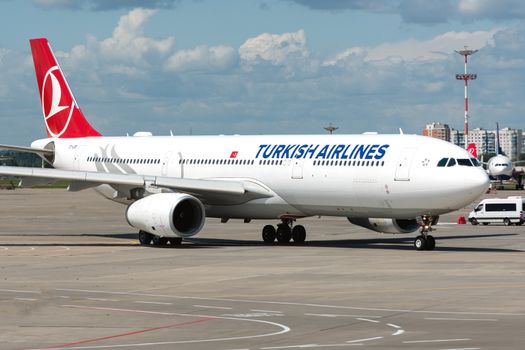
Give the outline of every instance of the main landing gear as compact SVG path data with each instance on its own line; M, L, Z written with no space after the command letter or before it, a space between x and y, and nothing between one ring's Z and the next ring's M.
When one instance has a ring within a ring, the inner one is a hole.
M138 234L138 238L141 245L145 245L147 246L151 245L160 247L164 247L169 245L173 246L177 246L181 245L182 241L182 237L161 237L142 230Z
M439 216L426 216L426 215L421 218L420 225L420 235L415 238L414 243L414 247L418 250L434 250L435 246L435 240L433 236L428 233L433 231L432 225L438 224Z
M277 230L273 225L268 225L264 226L262 232L262 236L264 243L268 244L272 244L276 239L278 243L284 244L289 243L292 238L293 242L297 244L304 243L306 238L306 229L301 225L293 225L294 219L282 219L282 223L277 225Z

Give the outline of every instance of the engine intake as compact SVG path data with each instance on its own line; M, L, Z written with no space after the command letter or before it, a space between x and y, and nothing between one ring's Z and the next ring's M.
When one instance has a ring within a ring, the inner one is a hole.
M196 198L188 194L176 193L160 193L145 197L131 204L126 211L126 218L129 224L138 229L163 237L189 237L195 235L202 229L205 219L205 209L201 202Z
M402 219L380 218L347 218L351 223L377 232L398 234L396 233L410 233L415 231L420 227L416 219Z

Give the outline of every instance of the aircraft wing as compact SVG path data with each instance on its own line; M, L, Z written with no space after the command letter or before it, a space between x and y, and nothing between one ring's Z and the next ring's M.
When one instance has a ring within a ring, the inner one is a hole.
M102 184L133 187L141 187L152 186L168 188L178 191L195 195L205 202L216 204L225 204L242 203L253 199L273 197L273 193L268 189L256 183L250 181L236 180L204 179L190 179L159 176L154 176L131 174L121 174L79 171L74 171L42 168L0 166L0 175L21 177L20 186L28 186L39 184L52 183L63 180L71 182L70 190L78 190L96 186Z

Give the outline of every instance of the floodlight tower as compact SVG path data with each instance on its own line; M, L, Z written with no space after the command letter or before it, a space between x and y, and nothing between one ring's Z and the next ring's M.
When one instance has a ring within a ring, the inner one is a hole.
M465 45L463 50L455 50L455 52L463 56L464 56L464 74L456 74L456 80L464 80L464 97L465 101L464 114L464 145L466 149L468 145L468 117L469 119L468 110L468 80L474 80L477 78L477 74L468 74L468 56L472 55L479 50L469 50Z
M331 123L329 123L329 126L323 128L325 129L325 130L329 132L329 134L333 134L334 131L338 129L339 128L335 126Z

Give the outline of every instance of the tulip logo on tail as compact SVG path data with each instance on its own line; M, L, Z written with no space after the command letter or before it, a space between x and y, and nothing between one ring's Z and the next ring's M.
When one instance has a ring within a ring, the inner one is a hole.
M467 148L467 151L475 158L477 158L477 148L475 143L470 143Z
M42 86L42 94L41 98L44 117L47 130L50 136L55 137L59 137L66 131L71 119L75 105L74 100L65 95L64 98L65 105L61 105L62 99L62 87L64 84L63 78L61 83L53 72L57 71L60 77L59 67L55 66L50 68L45 75Z
M41 104L48 137L59 138L72 138L96 136L102 136L88 122L79 108L68 85L64 75L48 43L47 39L43 38L31 39L30 43L38 87L40 91Z

